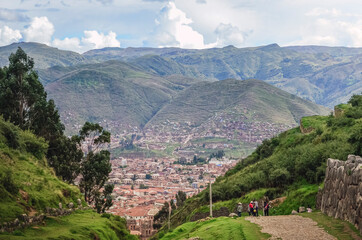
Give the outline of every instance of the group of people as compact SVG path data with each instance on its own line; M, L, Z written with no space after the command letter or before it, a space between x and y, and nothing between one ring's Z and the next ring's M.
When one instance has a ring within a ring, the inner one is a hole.
M248 211L249 216L259 216L258 210L259 211L258 201L255 200L255 199L248 204L248 208L247 213ZM269 216L269 211L270 205L269 207L269 202L265 201L264 202L263 210L264 212L264 216ZM240 218L242 211L242 205L239 201L237 208L238 215Z

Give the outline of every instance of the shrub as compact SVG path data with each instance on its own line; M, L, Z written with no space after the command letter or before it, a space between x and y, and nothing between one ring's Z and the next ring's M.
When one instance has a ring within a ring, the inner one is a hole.
M17 186L14 182L12 174L12 171L10 169L6 169L4 173L0 173L0 184L4 186L4 187L9 193L13 194L17 194L19 190Z

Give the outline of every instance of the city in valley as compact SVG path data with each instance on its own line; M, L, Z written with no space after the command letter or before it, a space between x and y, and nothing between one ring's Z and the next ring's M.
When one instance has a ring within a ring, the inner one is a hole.
M278 125L265 122L249 122L218 118L198 127L192 127L190 123L165 122L161 125L154 126L141 130L136 127L131 127L120 134L112 135L111 143L108 147L112 154L112 171L109 176L109 183L114 184L113 205L109 212L127 218L127 225L132 234L139 235L142 239L146 239L156 232L153 226L161 224L159 219L153 219L166 203L174 202L177 206L176 195L181 190L188 197L195 195L207 187L210 182L214 182L217 177L224 175L226 171L236 165L238 161L249 154L253 149L265 139L270 138L291 126L285 125ZM104 122L102 123L112 128L112 124Z

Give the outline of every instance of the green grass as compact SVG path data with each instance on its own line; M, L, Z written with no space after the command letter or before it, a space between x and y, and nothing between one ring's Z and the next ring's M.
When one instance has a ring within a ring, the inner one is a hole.
M32 211L41 212L47 207L58 207L59 202L66 204L73 202L77 207L77 199L83 199L78 187L67 184L56 177L53 169L47 166L47 162L44 156L48 145L41 139L37 138L29 132L23 131L11 124L0 119L0 191L1 195L0 202L0 222L9 221L15 219L18 215Z
M315 129L319 127L322 128L324 128L326 123L326 120L329 118L326 116L311 116L309 117L304 117L301 119L301 123L304 128L308 128L311 127Z
M274 208L270 209L270 214L273 215L286 215L291 214L292 210L298 210L300 206L308 207L313 208L315 207L316 199L316 195L318 192L318 188L319 186L315 184L308 184L300 185L296 184L295 186L291 186L285 193L286 199L283 203L278 206Z
M217 240L221 239L236 240L249 239L251 240L268 239L271 235L260 232L260 227L257 225L245 220L243 217L237 218L220 217L216 218L202 222L189 222L182 225L178 227L161 238L161 240L177 240L186 239L192 237L198 237L204 240Z
M318 225L331 235L335 237L339 240L357 240L362 238L362 237L357 229L351 223L330 217L318 211L318 212L309 213L305 213L299 214L304 217L310 218L316 222L318 223Z
M130 240L137 239L137 237L130 235L128 231L125 228L125 220L119 217L111 215L109 219L105 217L101 217L101 215L96 213L91 210L85 211L77 211L70 215L62 217L50 217L46 219L45 225L33 226L24 230L18 230L13 233L4 233L0 234L0 239L6 240L35 239L77 239L121 239Z

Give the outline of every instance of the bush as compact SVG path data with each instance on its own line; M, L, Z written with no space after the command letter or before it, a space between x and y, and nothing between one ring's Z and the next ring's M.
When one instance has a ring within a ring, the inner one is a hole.
M6 145L11 148L15 149L19 147L20 146L18 132L16 127L10 123L8 122L6 122L1 119L3 121L0 121L0 133L5 137L6 141Z
M12 174L12 171L10 169L6 169L4 173L0 173L0 184L4 186L4 187L9 193L13 194L17 194L19 190L17 186L14 182Z

